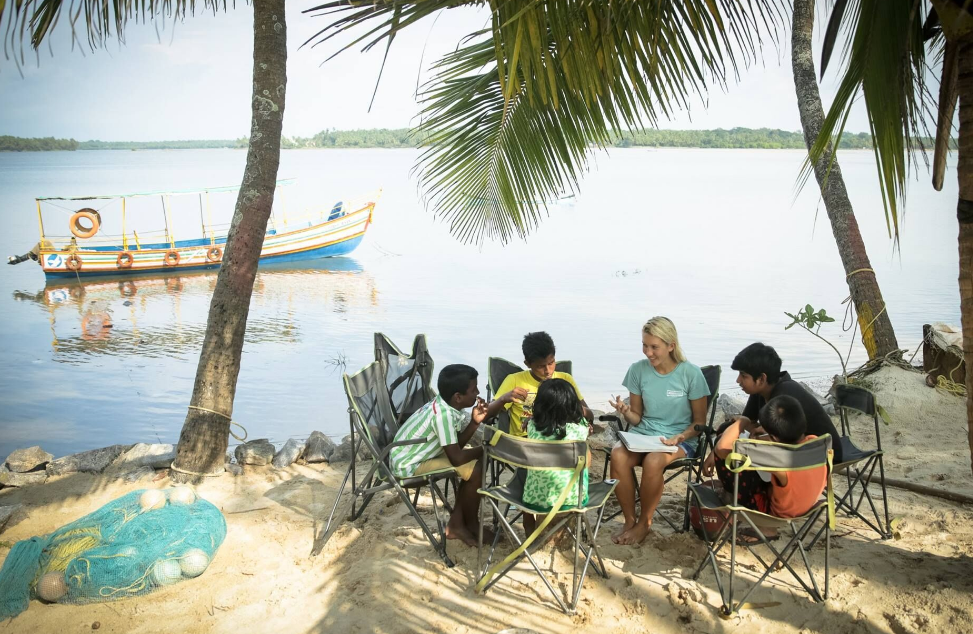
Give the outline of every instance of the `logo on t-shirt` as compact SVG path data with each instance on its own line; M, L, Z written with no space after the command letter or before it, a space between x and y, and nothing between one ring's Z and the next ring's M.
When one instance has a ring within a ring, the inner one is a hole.
M685 397L686 393L681 390L667 390L667 397L674 398L678 398Z

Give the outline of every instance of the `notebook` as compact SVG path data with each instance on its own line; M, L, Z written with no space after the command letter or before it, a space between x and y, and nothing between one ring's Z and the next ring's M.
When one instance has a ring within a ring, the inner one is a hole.
M659 436L650 436L622 431L618 431L618 435L621 441L628 450L637 453L653 453L657 452L666 453L675 453L680 447L666 445L662 443L663 437Z

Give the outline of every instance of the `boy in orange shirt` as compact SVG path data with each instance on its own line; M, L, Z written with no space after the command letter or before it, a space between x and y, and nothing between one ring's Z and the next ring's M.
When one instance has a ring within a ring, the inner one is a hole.
M807 512L819 499L826 485L827 467L823 465L814 469L785 472L773 472L769 483L763 481L755 470L742 472L738 492L738 504L760 512L783 518L798 517ZM806 435L806 419L800 403L792 396L777 396L766 403L758 415L761 425L771 441L786 444L799 444L815 439L815 435ZM725 429L714 450L716 473L727 491L733 491L734 475L725 465L725 459L732 452L734 444L743 432L751 432L756 425L747 418L740 418ZM757 536L744 533L742 538L749 543L759 543ZM704 468L704 475L713 475L713 465L707 464ZM770 538L776 538L776 532L764 534Z

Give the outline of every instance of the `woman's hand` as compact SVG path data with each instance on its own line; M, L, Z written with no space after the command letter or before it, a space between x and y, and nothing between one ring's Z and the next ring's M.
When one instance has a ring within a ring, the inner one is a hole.
M620 396L618 397L612 396L612 400L609 401L609 403L620 415L624 416L628 414L631 410L630 406L622 400Z
M669 446L676 446L683 442L686 440L686 436L683 432L667 439L663 437L662 442L663 444Z

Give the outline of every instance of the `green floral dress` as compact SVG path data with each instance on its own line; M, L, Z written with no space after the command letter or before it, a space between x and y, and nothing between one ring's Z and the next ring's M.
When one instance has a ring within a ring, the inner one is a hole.
M548 510L552 508L564 489L571 480L572 471L564 470L550 471L528 470L524 487L523 498L524 502L533 507L540 510ZM586 423L568 423L566 427L566 433L565 440L586 440L588 433L588 427ZM555 441L553 437L543 435L535 429L532 421L527 428L527 435L528 439ZM563 504L566 507L576 506L578 502L578 490L576 482ZM589 478L587 466L582 474L584 496L582 504L587 503Z

